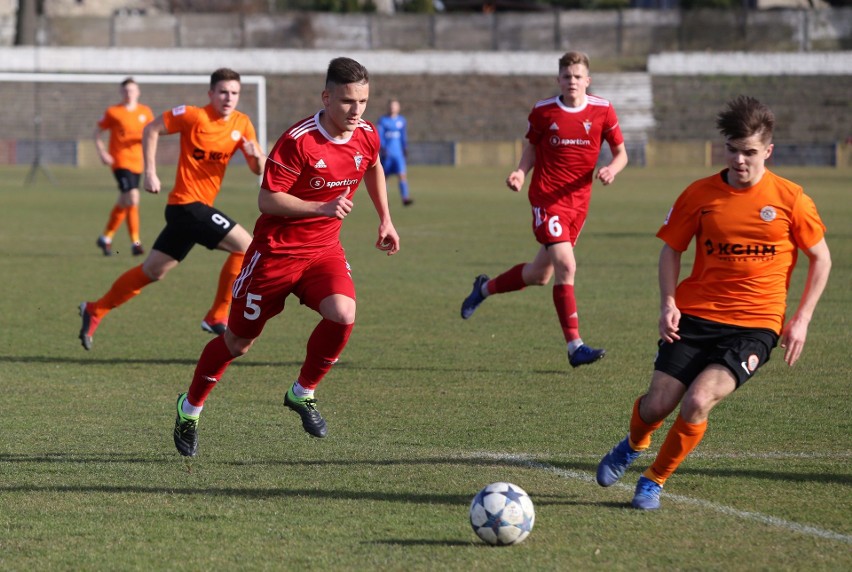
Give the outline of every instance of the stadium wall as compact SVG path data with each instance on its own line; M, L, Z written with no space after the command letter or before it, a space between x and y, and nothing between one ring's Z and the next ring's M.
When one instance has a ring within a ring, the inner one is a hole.
M695 156L712 163L719 159L718 150L706 151L706 141L718 141L712 117L728 98L748 92L773 106L780 120L776 134L779 161L848 165L845 143L852 135L849 118L852 114L852 51L818 54L752 54L747 58L726 54L661 54L648 59L649 73L605 74L592 71L592 90L613 101L627 133L628 147L634 165L691 162ZM366 64L372 75L371 105L366 118L376 120L389 97L399 97L410 123L411 162L444 164L515 163L529 110L536 100L556 94L556 64L560 53L426 52L415 53L367 51L347 53ZM205 74L222 65L267 77L268 136L273 142L288 125L320 108L319 95L327 62L340 51L265 50L166 50L70 48L0 48L0 71L85 72L135 74L159 72ZM96 159L88 148L94 125L104 109L117 101L117 86L78 84L27 84L0 82L2 137L0 159L26 164L33 157L36 101L41 115L42 150L49 162L86 164ZM179 104L206 104L204 86L142 86L142 100L159 113ZM247 92L240 108L253 115L253 97ZM694 155L683 156L694 145Z

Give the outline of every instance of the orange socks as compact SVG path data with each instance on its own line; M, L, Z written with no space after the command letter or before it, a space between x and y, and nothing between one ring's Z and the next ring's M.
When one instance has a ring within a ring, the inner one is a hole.
M686 422L679 414L675 422L672 426L653 464L642 474L647 478L652 480L658 484L663 485L689 453L695 449L702 439L706 431L707 421L695 424Z
M111 240L114 235L124 220L127 214L127 209L116 204L111 210L108 221L103 233L104 237Z
M663 419L657 422L652 424L647 423L640 417L639 410L640 403L643 396L640 396L634 403L629 432L629 444L633 450L640 451L647 449L651 443L651 434L655 431L663 424Z
M232 289L234 281L239 274L241 267L244 253L231 253L226 260L220 272L219 281L216 294L213 305L204 319L210 323L226 323L232 298Z
M140 244L140 225L139 210L138 206L131 206L126 209L127 217L127 226L131 241L134 244Z
M123 304L140 293L142 288L153 282L144 272L141 264L127 271L118 278L113 284L110 289L104 296L94 303L87 303L87 311L96 318L100 319L111 310Z

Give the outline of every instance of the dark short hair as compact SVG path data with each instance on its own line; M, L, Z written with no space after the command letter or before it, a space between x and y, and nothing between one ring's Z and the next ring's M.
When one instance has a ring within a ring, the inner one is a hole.
M344 85L354 83L369 83L369 74L366 68L355 60L345 57L338 57L330 61L327 72L325 85L327 89L336 85Z
M582 64L590 71L590 64L588 55L586 53L578 51L571 51L564 54L559 61L559 71L572 65L578 64Z
M755 135L759 135L764 144L771 142L776 118L770 108L753 97L741 95L727 102L727 108L718 114L716 125L722 135L729 139L741 139Z
M215 88L216 84L222 81L234 81L241 82L240 73L228 68L219 68L212 73L210 79L210 89L212 90Z
M120 85L122 87L124 87L129 84L135 84L137 83L134 79L133 77L128 77L122 81Z

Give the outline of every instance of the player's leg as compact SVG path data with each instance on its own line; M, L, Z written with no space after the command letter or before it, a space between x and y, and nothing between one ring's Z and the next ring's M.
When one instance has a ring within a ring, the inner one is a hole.
M118 229L127 216L128 212L124 197L125 192L129 189L126 188L127 183L124 177L122 170L114 170L113 173L118 185L119 195L111 210L106 224L102 234L98 237L96 244L103 252L106 257L112 255L112 244L113 238Z
M686 390L686 385L664 372L655 369L648 392L636 399L633 406L628 435L608 452L599 463L596 476L598 484L607 487L613 485L621 478L632 463L650 446L652 434L662 425L664 420L675 408Z
M201 323L201 329L219 336L227 328L228 314L232 299L232 288L235 280L240 271L244 256L251 242L251 235L240 225L219 210L210 207L206 207L204 217L199 219L203 226L199 229L199 242L207 247L225 251L228 255L219 273L216 292L211 306Z
M398 159L397 173L399 177L399 189L402 202L404 206L408 206L412 205L414 201L410 196L407 178L407 168L405 154L401 154Z
M274 271L283 269L283 264L260 264L261 255L253 250L242 267L239 280L234 286L234 297L228 318L229 328L221 335L217 336L206 345L197 363L189 390L178 398L178 408L174 431L175 448L184 456L195 456L198 444L198 423L205 401L232 361L248 352L253 343L261 334L266 322L283 310L286 298L292 285L286 281L280 280Z
M318 312L322 318L308 339L305 358L297 380L285 395L285 405L299 414L305 431L316 437L326 437L327 425L316 407L315 390L339 358L347 343L354 325L356 311L355 288L342 249L335 254L312 265L305 272L295 291L304 304Z
M475 278L471 292L463 302L461 308L461 315L462 319L468 319L488 296L522 290L529 285L546 285L553 274L553 267L546 249L542 245L532 262L526 263L519 263L492 279L483 273Z

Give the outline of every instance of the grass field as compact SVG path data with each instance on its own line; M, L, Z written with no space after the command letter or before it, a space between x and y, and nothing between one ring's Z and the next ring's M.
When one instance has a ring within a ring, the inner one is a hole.
M631 403L647 386L656 342L658 226L679 190L708 171L628 169L611 188L595 187L591 215L577 249L581 328L587 343L608 348L606 360L572 371L567 362L548 287L489 299L468 322L458 318L459 306L476 273L495 274L534 254L526 198L503 188L504 169L415 168L409 173L416 205L402 210L392 184L392 206L404 249L391 259L374 250L376 217L363 189L343 234L359 295L358 320L348 348L318 391L320 409L330 425L327 440L311 440L282 402L284 390L296 377L316 315L292 301L248 355L234 363L209 399L200 424L200 456L186 464L171 444L175 397L188 386L198 354L210 338L198 326L211 300L223 254L198 247L178 269L103 320L90 353L79 347L77 304L100 296L119 274L134 264L124 227L116 238L117 255L106 259L94 245L116 193L109 171L51 168L55 186L40 173L33 186L23 185L27 168L4 168L0 174L0 342L0 569L7 570L374 570L852 570L852 409L850 405L852 274L850 171L796 169L778 171L804 184L823 214L834 261L833 275L813 322L803 359L791 370L777 353L757 377L714 410L705 440L665 487L662 511L643 514L628 507L635 480L652 455L641 458L620 485L603 490L592 480L597 461L626 431ZM503 479L524 487L537 505L536 526L526 543L494 549L478 541L467 523L468 502L483 485ZM256 216L256 179L233 168L217 205L251 230ZM150 246L161 226L165 197L142 197L143 241ZM801 292L804 264L794 280L793 302Z

